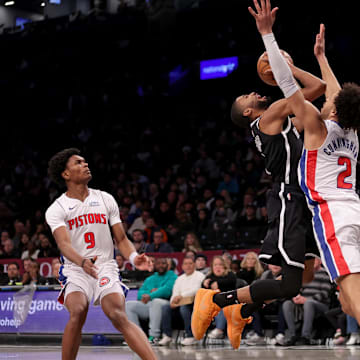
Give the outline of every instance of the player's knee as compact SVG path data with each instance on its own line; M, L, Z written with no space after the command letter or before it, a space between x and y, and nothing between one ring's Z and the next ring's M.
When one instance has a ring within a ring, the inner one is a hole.
M70 320L78 321L80 322L86 315L87 310L87 306L82 304L74 304L69 310L70 316Z
M118 327L121 327L125 325L128 321L127 315L126 315L125 311L118 309L113 309L108 315L107 313L108 317L112 323Z

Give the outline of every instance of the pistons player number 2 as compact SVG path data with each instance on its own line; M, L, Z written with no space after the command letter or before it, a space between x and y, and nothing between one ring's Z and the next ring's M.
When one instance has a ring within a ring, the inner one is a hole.
M88 232L84 234L84 239L87 244L90 244L85 248L89 249L94 248L95 244L95 237L93 232Z
M340 166L346 165L345 170L344 170L338 175L337 182L337 186L338 188L347 189L352 189L352 183L345 182L345 179L350 176L351 176L352 171L351 166L351 161L349 158L345 157L339 157L338 161L338 165L342 165Z

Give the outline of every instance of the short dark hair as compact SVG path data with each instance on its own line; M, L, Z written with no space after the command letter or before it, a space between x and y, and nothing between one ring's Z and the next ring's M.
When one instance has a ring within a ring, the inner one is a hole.
M195 260L198 258L203 258L206 262L207 260L207 256L204 254L198 254L195 256Z
M59 185L59 186L63 186L65 185L65 181L63 177L62 176L62 172L66 169L66 165L70 157L74 155L80 155L80 150L76 148L69 148L61 151L54 155L50 160L48 164L48 173L52 181Z
M18 271L20 268L18 263L16 262L12 262L8 264L8 268L10 265L15 265L17 268Z
M354 83L345 83L342 89L341 89L336 97L334 102L336 110L339 123L343 128L348 129L353 129L355 130L360 128L360 86Z

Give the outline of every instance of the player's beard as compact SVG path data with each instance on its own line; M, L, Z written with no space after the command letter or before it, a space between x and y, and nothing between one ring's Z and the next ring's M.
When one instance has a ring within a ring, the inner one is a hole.
M270 97L266 97L266 100L258 101L257 104L257 108L260 110L265 110L273 103L273 99Z

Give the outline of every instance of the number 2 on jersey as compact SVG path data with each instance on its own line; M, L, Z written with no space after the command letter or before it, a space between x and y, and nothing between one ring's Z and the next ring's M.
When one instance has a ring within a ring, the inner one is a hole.
M94 248L95 244L95 237L93 232L88 232L84 234L84 239L87 244L90 244L85 248L89 249Z
M346 165L346 166L345 170L341 172L338 176L337 181L337 186L338 188L347 189L352 189L352 183L349 183L345 182L345 179L350 176L351 176L352 171L351 166L351 161L349 158L345 157L339 157L338 161L338 165L342 165L340 166Z

